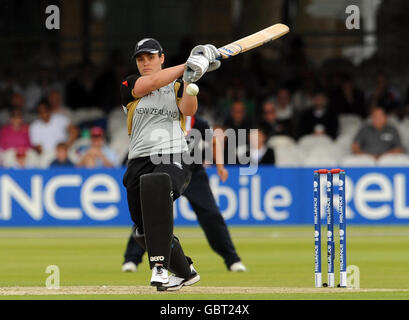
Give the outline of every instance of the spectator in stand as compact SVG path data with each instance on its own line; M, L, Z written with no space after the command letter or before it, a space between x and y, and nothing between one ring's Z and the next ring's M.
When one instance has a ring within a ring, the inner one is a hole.
M263 128L263 129L266 134L268 138L274 135L290 135L290 132L285 131L286 127L279 123L277 119L276 105L273 101L268 100L263 103L262 108L262 118L259 127Z
M34 111L39 102L47 97L49 92L53 89L62 90L62 85L58 82L51 79L49 67L45 66L41 66L39 70L38 76L36 80L31 82L25 91L25 96L27 103L26 108L29 112Z
M93 127L90 132L91 136L91 144L89 148L84 151L80 160L78 166L82 167L91 168L114 167L119 165L119 160L115 152L105 145L104 130L100 127Z
M225 120L223 126L227 129L232 129L236 132L237 142L239 142L238 135L239 129L246 129L246 133L252 127L251 120L247 116L246 106L243 101L239 100L233 102L230 108L230 114ZM245 141L247 142L247 138Z
M72 167L75 165L69 160L68 155L68 148L66 144L64 143L59 143L56 148L56 158L50 165L50 167Z
M360 116L364 119L367 115L367 112L365 104L365 100L363 92L358 88L356 86L353 80L350 76L345 76L342 81L340 88L334 92L330 99L331 103L334 107L334 111L338 114L355 114Z
M311 108L313 104L313 98L315 91L316 85L314 75L313 73L308 73L302 77L301 86L293 95L292 102L293 100L294 109L298 112L302 112Z
M4 71L4 80L0 82L0 109L8 108L7 107L12 95L16 93L22 93L23 91L19 84L18 84L14 73L12 69L7 67Z
M382 106L387 114L395 114L399 112L400 102L400 95L398 91L389 84L389 81L385 73L379 72L375 79L374 87L369 93L367 97L367 103L370 109L376 106Z
M237 101L241 101L244 105L246 109L246 114L251 117L253 117L255 112L255 104L254 99L252 99L248 93L248 89L245 84L243 80L237 77L233 77L231 81L231 85L226 88L224 97L219 100L220 109L226 112L231 106L231 105Z
M27 150L23 148L16 149L15 157L16 155L15 161L16 161L13 167L15 169L21 169L28 168L27 161Z
M249 148L248 150L250 158L250 162L253 164L262 164L262 165L266 164L275 165L275 157L274 150L266 145L267 140L267 136L263 129L259 128L258 130L252 130L250 133L249 144Z
M52 114L57 113L57 114L61 114L71 119L72 115L71 116L71 111L67 107L63 105L63 100L61 92L57 90L54 89L49 92L48 97L48 103L49 103Z
M325 134L329 136L334 139L336 138L338 130L338 117L336 113L334 113L330 105L329 106L327 95L322 91L317 91L314 96L313 101L313 105L312 109L304 111L301 115L299 120L300 126L300 137L305 135L312 134Z
M10 99L7 107L10 109L18 109L22 111L23 112L25 111L26 101L26 100L23 94L21 93L15 92L17 93L13 93L10 97Z
M286 88L280 88L277 93L276 99L277 111L277 118L280 120L287 120L292 118L294 111L293 106L291 102L291 96L290 91Z
M294 121L296 113L292 104L290 91L286 88L280 88L277 93L276 100L276 110L277 120L279 124L282 128L282 132L290 136L294 137L295 124Z
M385 111L382 107L377 106L377 107L372 108L370 116L370 123L363 126L357 134L352 145L352 150L354 154L368 154L378 158L385 154L389 154L404 153L404 151L398 131L394 126L388 123L388 117Z
M91 63L86 61L81 64L79 74L70 81L68 83L66 87L66 103L70 108L75 110L80 108L91 107L96 106L96 102L94 81L94 77Z
M39 153L46 152L54 150L58 143L66 141L67 145L70 147L77 137L78 135L78 129L72 125L68 117L57 113L52 114L48 101L44 100L39 103L37 107L38 119L31 124L29 130L30 139L34 149Z
M251 127L251 122L247 116L247 112L246 107L243 101L237 100L231 105L230 109L230 113L223 123L225 139L226 146L224 151L224 155L228 157L227 158L226 164L236 164L240 163L239 154L245 155L246 150L248 145L248 134Z
M35 116L36 115L30 112L27 112L26 104L26 100L25 96L21 93L13 93L8 104L8 109L11 110L16 109L21 110L23 117L23 118L26 123L30 123L34 120Z
M12 148L26 149L31 148L31 145L29 135L29 126L24 123L22 111L19 109L12 109L10 112L9 124L4 125L0 130L0 149L5 150Z

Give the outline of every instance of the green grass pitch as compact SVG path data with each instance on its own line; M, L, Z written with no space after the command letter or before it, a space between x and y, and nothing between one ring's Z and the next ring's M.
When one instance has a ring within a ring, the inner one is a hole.
M206 300L229 299L321 299L409 299L409 226L358 227L350 225L347 230L347 264L359 266L360 273L360 289L314 289L313 227L297 227L230 227L231 234L240 256L248 268L248 272L242 273L228 272L219 256L210 249L201 229L197 227L176 228L175 233L180 239L186 253L192 257L202 280L195 285L175 293L158 293L149 286L150 274L146 257L136 273L121 273L120 269L130 228L0 228L0 299L165 299L201 299ZM47 291L45 285L48 275L45 271L48 265L57 265L60 271L60 290ZM323 239L323 280L326 281L325 243ZM339 282L339 259L336 255L336 281Z

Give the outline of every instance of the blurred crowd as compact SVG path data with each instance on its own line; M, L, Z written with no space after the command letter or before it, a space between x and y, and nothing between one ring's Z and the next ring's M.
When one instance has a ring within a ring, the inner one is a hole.
M214 128L231 129L260 129L256 140L248 136L245 148L254 162L275 164L274 144L268 142L274 137L285 136L296 142L307 136L325 136L334 141L346 134L352 137L348 147L353 154L369 154L377 158L386 153L407 153L407 136L402 137L402 128L409 117L409 90L403 91L390 83L388 74L380 70L366 87L359 87L353 72L341 71L324 73L311 65L306 56L301 53L290 54L282 64L287 67L274 70L281 62L272 62L256 53L251 56L250 65L241 68L241 61L238 57L236 63L225 63L220 70L208 76L199 84L201 91L199 95L199 115L207 120ZM0 163L2 167L15 168L70 166L91 168L102 167L117 167L126 164L126 122L120 104L119 87L124 78L135 71L120 59L113 59L108 67L98 69L89 61L83 62L71 76L63 79L54 69L40 65L32 78L26 79L11 68L5 68L0 74ZM362 120L359 127L347 133L342 119L346 114ZM182 62L172 57L173 64Z

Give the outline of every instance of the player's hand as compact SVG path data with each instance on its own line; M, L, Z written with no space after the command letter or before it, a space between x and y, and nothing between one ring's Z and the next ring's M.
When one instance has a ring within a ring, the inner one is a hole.
M214 71L215 70L219 68L221 64L222 63L218 60L221 56L219 52L216 47L210 44L206 44L208 45L199 45L193 48L191 52L191 55L202 55L206 57L209 61L209 67L207 71L208 72Z
M228 179L228 172L225 168L224 166L217 166L217 173L219 177L223 183Z
M217 59L220 59L221 55L218 50L214 45L208 44L204 46L213 53L212 54L215 58L215 60L211 62L209 60L209 67L207 71L208 72L214 71L218 69L221 65L221 61Z
M209 61L204 55L200 55L199 54L195 55L191 55L188 59L185 65L185 70L183 76L183 80L186 82L190 83L198 81L206 72L208 69L209 65Z

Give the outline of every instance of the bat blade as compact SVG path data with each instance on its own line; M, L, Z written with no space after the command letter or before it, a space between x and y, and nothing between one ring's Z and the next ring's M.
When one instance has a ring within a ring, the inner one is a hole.
M231 57L247 51L262 45L270 41L275 40L283 36L289 32L289 27L283 24L276 24L255 33L246 37L229 44L218 49L221 55L221 59L227 59Z

